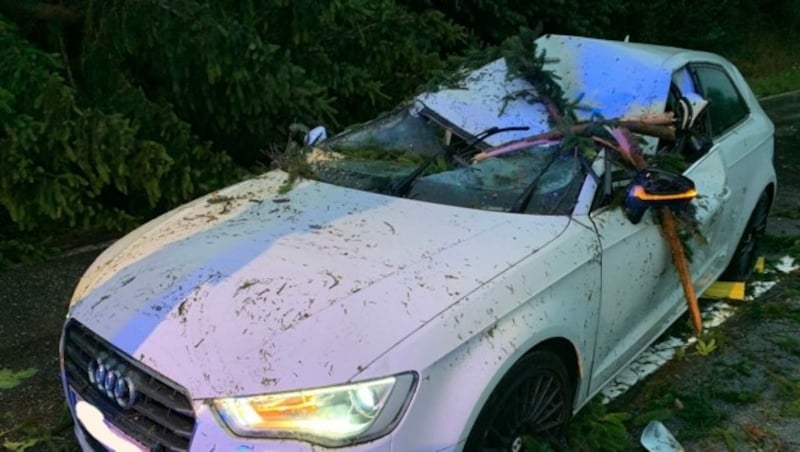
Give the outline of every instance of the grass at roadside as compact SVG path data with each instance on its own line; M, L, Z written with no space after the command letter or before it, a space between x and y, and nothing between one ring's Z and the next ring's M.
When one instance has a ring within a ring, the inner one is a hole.
M740 49L733 54L726 56L739 68L758 97L764 97L790 91L800 90L800 45L797 37L782 36L761 30L751 35Z
M766 76L752 78L748 80L751 87L758 97L765 97L777 94L791 91L800 90L800 63L795 67L791 67L784 71Z
M72 435L72 422L65 404L54 425L47 425L29 420L22 422L16 422L12 430L0 432L0 446L5 450L19 452L32 450L33 451L77 452L79 448ZM12 413L2 413L1 416L13 418L16 416Z
M687 450L736 450L751 447L757 450L789 450L787 441L797 438L797 421L800 415L800 341L795 336L800 319L800 270L788 274L781 274L779 284L757 300L740 305L739 314L711 333L721 346L707 356L687 352L685 356L675 360L610 406L611 410L627 411L633 415L631 422L625 424L633 436L650 420L662 420ZM766 237L764 249L770 263L787 254L800 261L800 237Z

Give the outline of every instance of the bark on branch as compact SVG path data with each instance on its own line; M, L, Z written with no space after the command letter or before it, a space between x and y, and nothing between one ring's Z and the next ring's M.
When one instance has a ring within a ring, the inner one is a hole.
M689 310L692 323L695 333L699 336L702 331L702 320L698 305L698 301L693 284L682 244L678 235L675 217L672 211L669 207L660 207L661 227L663 233L669 245L673 259L674 264L679 276Z
M500 155L547 142L560 140L569 134L578 135L584 135L588 130L604 125L608 125L626 128L634 133L651 136L672 141L675 141L675 128L665 122L664 118L653 119L649 117L640 119L634 118L628 118L620 120L610 120L606 121L581 123L570 126L566 133L560 129L556 129L489 149L474 156L474 161L480 161L493 156Z

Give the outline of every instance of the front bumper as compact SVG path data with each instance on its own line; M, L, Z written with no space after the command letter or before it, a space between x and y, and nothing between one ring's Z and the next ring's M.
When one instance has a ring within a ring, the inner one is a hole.
M75 425L74 429L77 440L84 451L123 450L127 451L150 450L186 450L293 451L326 450L304 442L288 440L262 440L237 437L222 424L205 401L189 399L188 392L177 384L119 351L109 343L74 321L68 321L62 335L60 351L62 385ZM98 362L106 363L110 369L118 369L119 376L129 376L134 382L138 396L135 403L127 408L120 408L112 392L106 391L88 376L90 367ZM392 438L390 434L376 440L346 449L354 451L392 451Z
M196 427L189 450L196 451L208 451L212 450L225 451L264 451L297 452L313 450L335 450L315 447L307 443L292 441L258 440L250 440L233 436L220 426L210 409L204 405L198 409ZM75 420L74 432L81 449L85 452L103 452L110 449L92 435L82 422L76 418L74 406L70 405L70 410ZM390 435L372 442L345 449L334 449L340 452L345 450L355 452L389 452L393 450L391 443L392 439ZM141 449L135 445L131 445L130 452L148 449ZM115 449L121 452L121 448Z

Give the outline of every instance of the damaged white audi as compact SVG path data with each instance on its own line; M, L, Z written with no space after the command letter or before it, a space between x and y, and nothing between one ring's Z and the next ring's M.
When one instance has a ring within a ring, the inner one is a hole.
M674 48L546 34L535 41L535 53L510 55L463 74L458 81L419 95L384 116L328 137L321 127L309 132L305 144L286 151L280 168L198 199L145 224L107 249L86 272L72 298L60 345L63 387L83 450L269 450L446 451L520 450L524 440L563 441L569 418L686 311L689 299L720 278L747 279L776 189L773 155L773 127L737 69L718 55Z

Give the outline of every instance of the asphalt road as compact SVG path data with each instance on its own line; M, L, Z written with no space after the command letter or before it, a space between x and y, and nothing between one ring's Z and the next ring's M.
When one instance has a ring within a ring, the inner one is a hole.
M778 176L778 195L773 209L772 224L768 223L768 233L775 235L785 234L800 235L800 228L797 221L792 221L783 215L792 215L796 218L800 209L800 90L789 94L774 96L761 102L763 106L775 124L776 148L774 162Z
M37 374L16 388L0 390L0 448L5 438L19 438L20 431L8 431L17 428L27 429L28 425L53 427L59 424L66 411L59 379L58 348L60 331L64 321L69 297L80 276L100 250L61 258L34 265L17 268L0 273L0 305L4 308L0 321L0 369L7 368L16 371L29 368L37 369Z
M95 250L58 258L47 262L13 269L0 273L0 304L4 309L0 322L0 369L6 368L16 370L35 368L39 372L18 387L10 390L0 390L0 446L5 438L18 436L27 425L54 426L63 420L65 409L58 374L58 341L69 297L79 277L100 251ZM763 103L776 125L776 166L779 176L779 192L775 213L784 215L771 219L769 233L774 234L800 234L799 221L788 218L787 213L800 211L800 105L800 92L766 99Z

